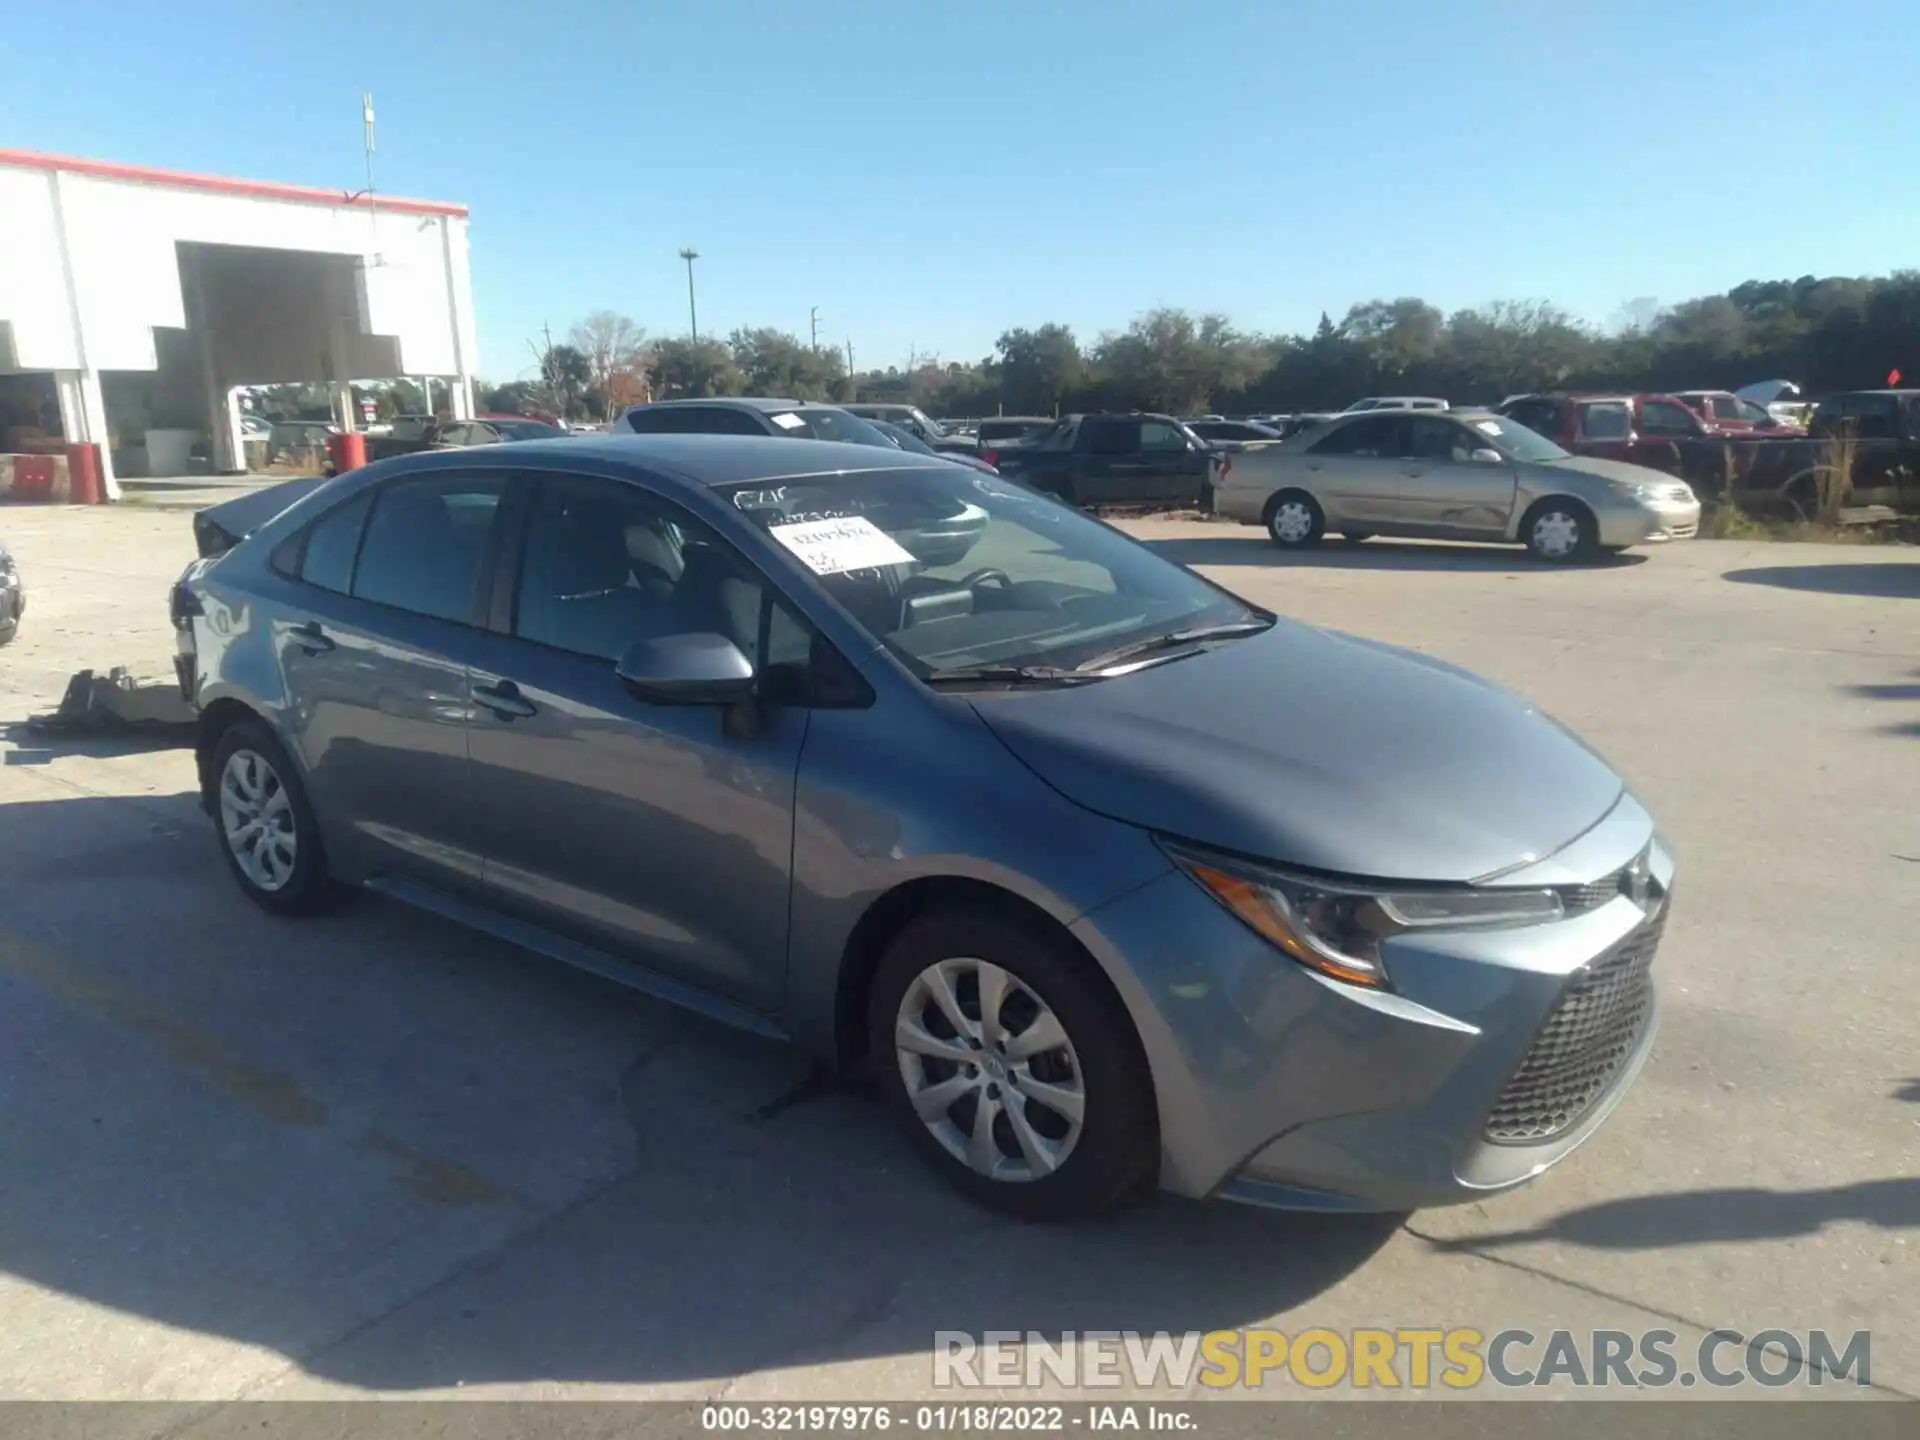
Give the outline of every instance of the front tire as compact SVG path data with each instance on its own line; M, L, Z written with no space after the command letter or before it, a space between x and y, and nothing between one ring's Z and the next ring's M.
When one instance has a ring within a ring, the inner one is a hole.
M926 1162L975 1202L1018 1218L1057 1221L1090 1217L1146 1192L1156 1177L1159 1148L1155 1097L1136 1035L1121 1003L1090 971L1090 962L1034 928L991 913L935 912L911 923L889 946L878 967L869 998L870 1053L888 1107Z
M336 897L317 823L295 767L278 740L261 721L240 720L221 734L213 753L213 817L223 857L242 891L259 906L279 915L311 914L326 908Z
M1520 529L1520 537L1534 558L1549 564L1570 564L1591 561L1599 552L1597 524L1591 512L1579 502L1561 498L1550 498L1538 502L1526 513Z
M1313 497L1302 490L1293 489L1279 492L1268 502L1263 518L1271 542L1284 549L1306 549L1317 545L1325 534L1325 517L1321 507Z

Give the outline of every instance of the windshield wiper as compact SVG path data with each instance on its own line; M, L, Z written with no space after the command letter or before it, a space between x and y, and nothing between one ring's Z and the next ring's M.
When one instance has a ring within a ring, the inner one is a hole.
M1099 671L1128 660L1162 650L1204 641L1259 633L1271 628L1272 620L1250 620L1181 629L1129 643L1083 661L1076 669L1085 672Z
M988 665L939 670L926 677L927 684L998 684L1021 685L1075 684L1100 680L1105 677L1074 669L1045 665Z

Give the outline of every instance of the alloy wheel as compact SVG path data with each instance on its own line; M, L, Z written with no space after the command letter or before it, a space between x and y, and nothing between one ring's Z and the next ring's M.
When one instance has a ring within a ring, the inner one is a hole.
M1058 1017L1042 998L1005 968L976 958L949 958L926 967L908 987L900 1003L895 1024L895 1051L908 1098L923 1125L950 1154L984 1178L1007 1183L1045 1179L1068 1160L1083 1132L1086 1097L1082 1070L1071 1040Z
M223 770L218 793L222 832L230 852L249 881L263 891L278 892L293 878L299 844L291 796L271 763L255 751L239 748L230 755Z

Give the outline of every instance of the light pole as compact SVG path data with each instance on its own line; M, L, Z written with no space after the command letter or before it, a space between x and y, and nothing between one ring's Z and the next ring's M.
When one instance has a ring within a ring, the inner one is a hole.
M699 257L697 250L689 246L681 249L678 253L686 263L688 276L690 334L692 341L697 342L697 313L695 305L694 273L693 269L694 263Z
M819 348L818 339L818 327L819 311L817 306L810 309L810 348L817 353Z

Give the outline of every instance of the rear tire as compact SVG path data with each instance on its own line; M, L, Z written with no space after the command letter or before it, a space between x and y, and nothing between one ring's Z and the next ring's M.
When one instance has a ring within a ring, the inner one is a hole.
M331 878L318 825L295 766L271 730L258 719L244 719L224 730L215 744L211 766L212 814L223 859L244 893L264 909L283 916L311 914L327 909L340 894Z
M1548 497L1531 507L1521 523L1520 538L1535 558L1547 564L1571 564L1591 561L1599 552L1597 522L1589 509L1583 503L1563 497Z
M1146 1061L1126 1010L1081 955L1034 927L992 912L945 911L922 916L897 934L879 963L868 999L870 1052L885 1102L922 1158L960 1191L988 1208L1024 1219L1055 1221L1087 1218L1148 1192L1157 1178L1158 1115Z
M1282 549L1308 549L1318 544L1325 534L1325 514L1316 500L1303 490L1289 489L1276 493L1268 502L1263 515L1263 520L1271 541Z

